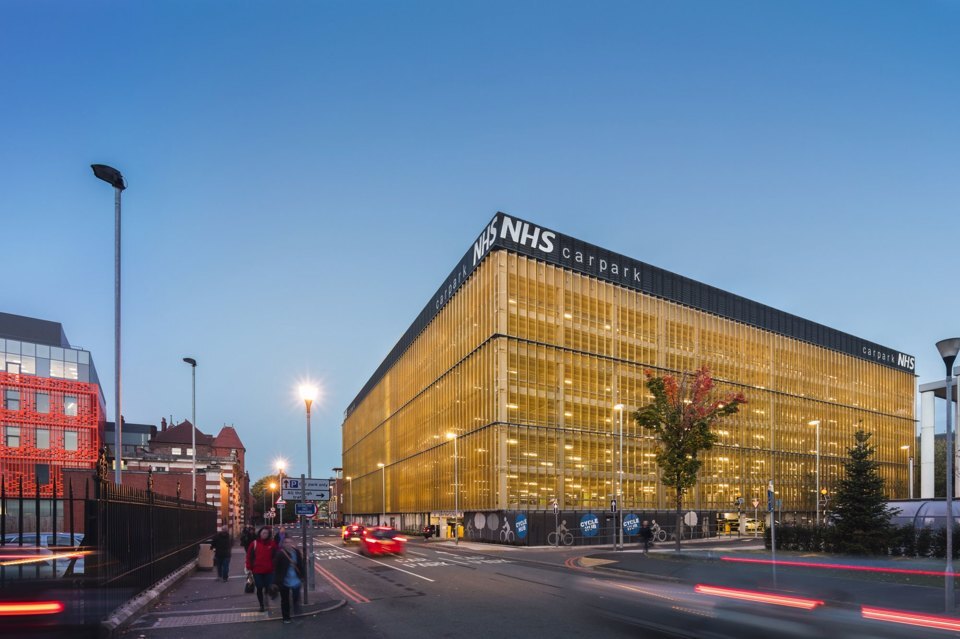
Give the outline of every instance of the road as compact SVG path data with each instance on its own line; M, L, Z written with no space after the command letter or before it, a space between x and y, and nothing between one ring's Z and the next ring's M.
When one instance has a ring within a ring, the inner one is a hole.
M218 622L209 614L221 607L249 606L252 615L257 602L252 595L242 595L239 579L233 593L217 601L218 588L228 585L213 582L196 590L197 606L209 615L202 627L152 628L150 619L124 632L124 639L236 639L302 636L357 636L391 639L521 636L543 638L578 636L613 638L707 637L902 637L949 636L941 631L928 631L901 625L862 621L859 609L821 606L814 611L718 598L695 593L692 584L664 575L655 577L592 570L596 563L583 557L597 552L597 548L523 548L411 540L403 557L370 558L360 555L358 545L344 546L334 530L315 535L316 590L310 593L312 604L346 602L321 614L299 618L291 625L261 621L253 623ZM152 617L165 614L162 605Z

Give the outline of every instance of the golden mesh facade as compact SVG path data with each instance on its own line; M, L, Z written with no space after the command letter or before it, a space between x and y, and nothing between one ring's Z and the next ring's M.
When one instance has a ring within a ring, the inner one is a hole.
M623 423L623 509L673 509L669 490L659 482L652 440L634 424L630 413L649 400L644 384L644 370L673 374L708 365L720 391L741 390L750 402L716 429L721 443L705 454L699 484L685 499L687 507L723 511L737 510L733 500L762 498L772 477L784 511L815 511L816 428L808 422L821 420L821 486L829 491L836 485L858 424L870 432L890 498L907 497L907 457L901 447L913 442L915 380L910 373L720 317L501 249L492 251L401 356L347 416L343 425L343 466L355 514L454 513L454 444L445 434L458 435L459 511L547 509L555 497L561 509L607 509L615 491L620 415L613 405L626 405ZM349 518L349 495L344 495L344 508Z

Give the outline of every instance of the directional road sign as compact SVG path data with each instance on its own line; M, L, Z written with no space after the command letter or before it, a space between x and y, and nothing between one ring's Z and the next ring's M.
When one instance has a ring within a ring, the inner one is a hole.
M329 479L310 479L302 480L298 478L283 478L281 490L283 499L325 501L330 499Z

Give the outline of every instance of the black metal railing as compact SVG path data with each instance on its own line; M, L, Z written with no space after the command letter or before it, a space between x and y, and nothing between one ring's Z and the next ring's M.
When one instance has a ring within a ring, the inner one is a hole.
M217 513L214 507L131 487L115 485L92 473L78 486L70 479L58 498L24 494L22 480L10 488L0 475L0 596L27 587L33 590L45 588L62 592L72 590L77 609L83 611L83 623L95 624L127 600L150 587L197 557L198 545L215 534ZM54 486L53 494L58 495L58 487Z

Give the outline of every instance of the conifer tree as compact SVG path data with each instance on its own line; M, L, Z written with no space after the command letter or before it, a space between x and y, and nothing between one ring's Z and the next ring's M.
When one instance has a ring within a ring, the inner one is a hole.
M872 434L859 428L855 433L855 443L848 451L849 459L845 464L845 474L835 493L829 518L834 524L835 549L839 552L854 554L886 554L891 527L890 521L897 511L887 506L883 480L879 473L879 463L874 459L875 447L868 443Z

